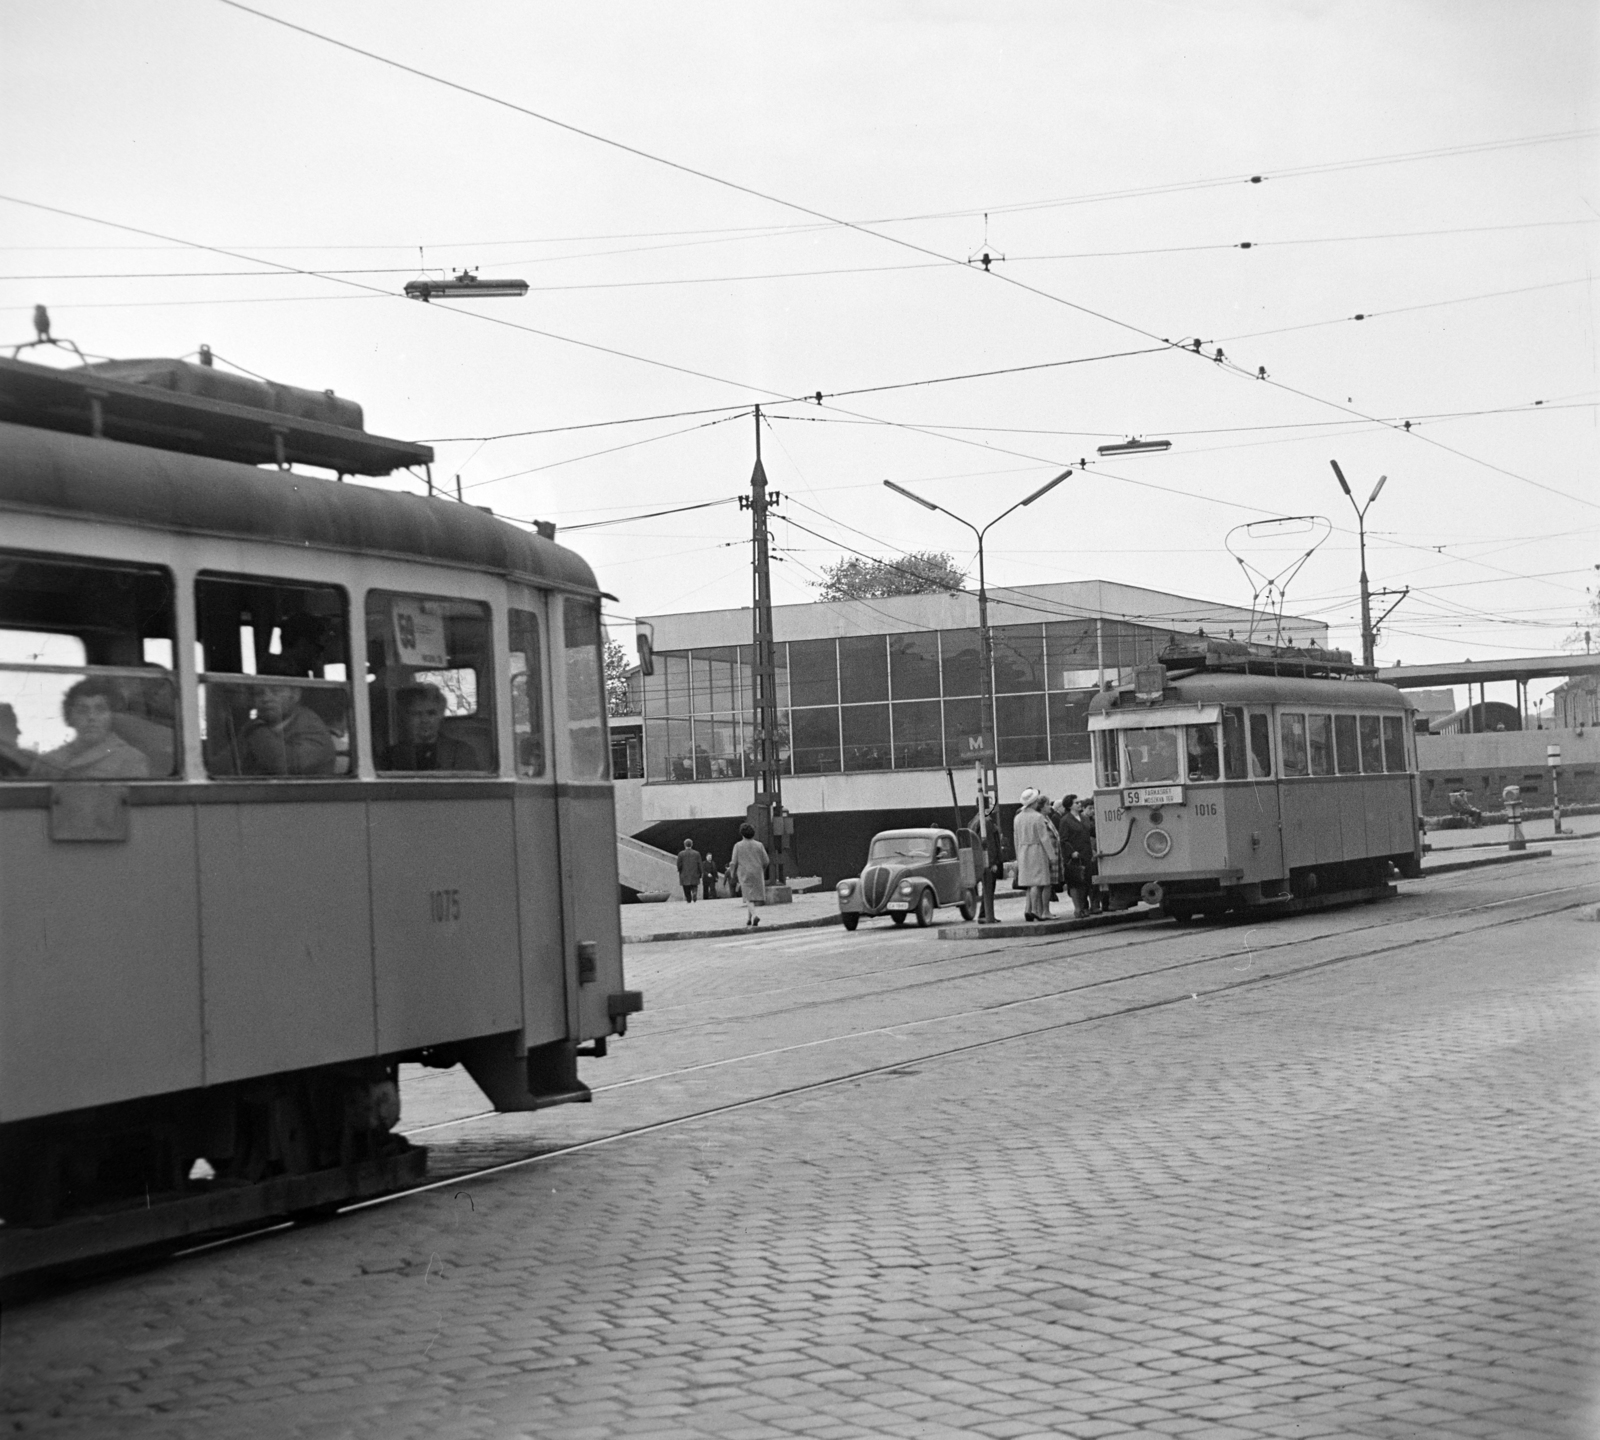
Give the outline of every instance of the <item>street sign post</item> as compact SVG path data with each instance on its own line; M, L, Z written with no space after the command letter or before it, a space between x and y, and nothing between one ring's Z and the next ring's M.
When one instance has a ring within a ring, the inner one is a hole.
M1559 835L1563 833L1561 821L1561 812L1559 800L1559 768L1561 757L1561 747L1557 744L1549 744L1547 748L1547 762L1551 776L1553 833Z

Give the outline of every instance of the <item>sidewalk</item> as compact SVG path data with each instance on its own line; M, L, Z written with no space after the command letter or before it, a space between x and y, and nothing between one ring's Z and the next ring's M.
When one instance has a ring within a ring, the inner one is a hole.
M1510 841L1510 826L1505 824L1486 824L1476 828L1438 830L1430 828L1425 835L1425 843L1431 853L1437 853L1448 850L1505 849ZM1546 846L1551 843L1600 838L1600 815L1563 816L1563 835L1553 835L1550 817L1524 821L1521 830L1528 845Z
M744 933L745 911L741 899L718 899L690 904L678 902L624 905L620 907L624 943L633 944ZM759 907L760 931L840 925L836 894L832 886L795 895L792 904ZM995 898L999 917L1021 923L1024 896L1019 892L1001 891ZM936 923L959 918L953 907L936 911ZM864 926L888 928L892 923L885 917L863 920Z

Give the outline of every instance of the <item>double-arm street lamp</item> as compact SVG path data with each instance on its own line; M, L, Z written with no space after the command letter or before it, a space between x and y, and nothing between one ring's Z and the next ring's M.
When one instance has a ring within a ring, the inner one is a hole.
M1371 596L1365 558L1364 520L1367 512L1378 497L1387 479L1386 475L1380 477L1365 505L1358 505L1337 461L1332 459L1330 463L1341 488L1349 500L1358 518L1358 538L1360 558L1360 595L1363 665L1370 669L1375 665L1375 639L1371 617Z
M982 677L981 752L973 757L983 766L986 790L997 798L997 760L994 730L991 643L988 619L984 551L984 539L989 529L1017 510L1032 504L1065 480L1072 472L1070 467L980 528L964 518L889 480L883 481L886 487L926 508L943 514L972 530L977 539L980 658Z

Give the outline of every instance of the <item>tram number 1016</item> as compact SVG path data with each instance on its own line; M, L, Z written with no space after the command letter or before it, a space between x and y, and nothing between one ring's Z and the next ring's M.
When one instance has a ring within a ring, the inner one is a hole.
M459 889L441 889L428 892L430 916L433 923L447 923L457 921L461 918L461 907Z

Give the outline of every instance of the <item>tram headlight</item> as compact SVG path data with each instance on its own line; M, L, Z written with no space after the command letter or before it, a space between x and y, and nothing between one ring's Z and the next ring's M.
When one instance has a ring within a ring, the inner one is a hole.
M1161 829L1152 829L1146 835L1143 843L1148 855L1156 859L1164 858L1170 851L1172 847L1172 839L1170 833Z

